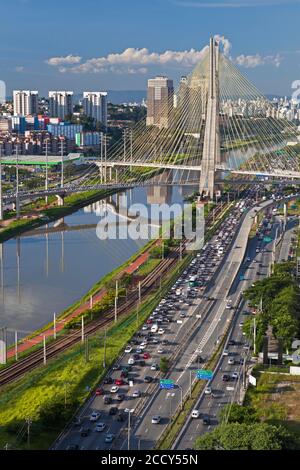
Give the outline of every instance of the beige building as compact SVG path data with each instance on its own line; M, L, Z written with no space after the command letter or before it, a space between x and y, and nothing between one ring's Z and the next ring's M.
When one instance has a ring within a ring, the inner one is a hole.
M164 76L157 76L156 78L148 80L147 107L147 114L146 123L148 126L152 125L156 126L160 128L168 128L170 123L170 114L173 107L173 81Z

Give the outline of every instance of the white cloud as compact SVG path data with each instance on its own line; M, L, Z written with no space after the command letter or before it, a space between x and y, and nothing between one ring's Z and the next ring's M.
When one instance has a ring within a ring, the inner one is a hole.
M88 59L83 62L80 56L69 55L65 57L55 57L51 58L46 61L49 65L57 66L60 73L87 74L111 73L120 74L146 74L148 71L148 67L154 66L163 68L175 66L185 68L192 68L200 61L208 50L208 45L201 50L194 49L179 51L167 50L161 53L148 51L150 50L146 48L128 48L119 53L111 53L107 55ZM244 67L251 68L267 64L272 64L278 67L282 61L282 57L278 54L277 55L261 56L260 54L252 55L241 55L234 59L230 55L232 44L225 36L218 34L213 37L221 44L224 54L237 64Z
M263 56L259 54L251 55L245 55L243 54L239 56L233 61L237 64L246 68L254 68L258 66L265 65L273 65L277 67L279 67L282 61L282 57L278 54L274 55Z
M61 66L58 70L62 73L70 72L75 73L104 73L109 71L117 73L142 74L147 73L147 66L159 65L163 66L168 65L180 65L184 67L191 67L200 61L207 49L207 46L200 51L193 49L182 51L174 51L168 50L162 53L151 52L146 48L128 48L120 53L112 53L101 57L88 59L84 63L79 64L81 58L72 56L62 57L55 57L47 60L47 64L55 66ZM225 38L219 40L226 42ZM64 67L67 65L73 65L70 67Z
M82 57L78 56L75 56L71 54L65 57L62 56L58 57L53 57L47 60L46 61L47 64L52 66L67 65L77 64L81 61Z

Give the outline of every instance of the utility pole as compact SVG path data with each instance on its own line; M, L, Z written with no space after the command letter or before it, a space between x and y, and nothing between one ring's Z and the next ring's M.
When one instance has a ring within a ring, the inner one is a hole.
M45 187L46 193L48 190L48 144L49 140L50 139L46 138L45 143L45 148L46 164L45 181ZM46 194L45 201L47 205L48 203L48 197Z
M15 359L17 362L18 358L18 333L16 329L15 331Z
M84 317L82 314L81 321L81 341L83 344L84 340Z
M130 449L130 440L131 424L131 418L130 420L131 414L131 410L129 410L128 413L128 437L127 435L128 439L128 452Z
M0 221L3 220L3 211L2 190L2 145L0 142Z
M138 290L139 304L141 303L141 281L139 281L138 286Z
M20 216L19 195L19 144L17 140L16 145L16 216L18 220Z
M103 132L100 132L100 140L101 138L100 145L100 160L101 166L100 179L101 185L103 182Z
M54 313L53 316L53 335L55 341L56 339L56 313Z
M61 149L61 188L65 187L64 186L64 155L63 142L64 140L62 136L60 137Z
M30 429L32 422L31 418L29 416L27 419L26 417L27 429L27 446L29 450L30 447Z
M114 319L115 323L116 323L118 319L117 312L117 303L118 299L119 298L115 297L115 317Z
M254 356L256 353L256 318L254 317L253 333L253 338Z
M47 361L46 354L46 337L47 336L43 335L43 362L45 366Z
M103 363L103 367L105 370L106 366L106 345L107 335L107 331L105 327L104 334L104 348Z

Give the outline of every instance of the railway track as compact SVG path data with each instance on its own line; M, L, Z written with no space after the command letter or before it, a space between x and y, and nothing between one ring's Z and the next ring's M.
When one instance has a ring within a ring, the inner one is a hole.
M0 387L8 384L16 380L26 373L43 364L44 358L44 353L42 345L40 348L32 352L28 356L17 361L0 372ZM173 264L175 264L180 256L180 246L170 250L170 256L165 258L141 283L141 291L144 296L149 293L157 284L161 279L164 273L169 271ZM48 360L65 351L81 341L81 330L77 330L68 333L66 336L59 338L55 341L47 345L46 356ZM111 309L100 318L86 325L85 330L85 335L89 337L99 330L110 324L114 320L115 310ZM122 316L131 311L136 304L139 296L138 288L128 296L126 301L122 302L118 308L118 317ZM226 206L218 205L215 209L214 217L210 213L206 220L206 224L208 227L211 223ZM185 242L182 242L182 249L184 252Z

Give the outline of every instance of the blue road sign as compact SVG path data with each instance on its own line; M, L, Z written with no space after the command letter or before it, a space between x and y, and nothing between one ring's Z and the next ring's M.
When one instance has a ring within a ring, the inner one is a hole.
M212 379L213 375L213 371L209 370L203 370L199 369L201 370L197 370L196 374L198 379L207 380L208 380Z
M170 379L161 379L160 382L160 388L163 389L173 389L174 387L174 381Z

